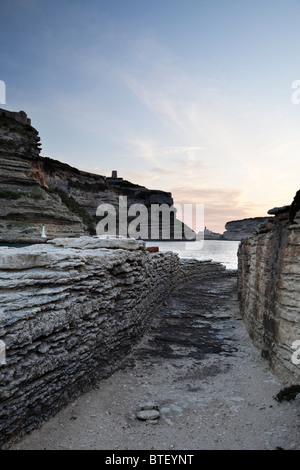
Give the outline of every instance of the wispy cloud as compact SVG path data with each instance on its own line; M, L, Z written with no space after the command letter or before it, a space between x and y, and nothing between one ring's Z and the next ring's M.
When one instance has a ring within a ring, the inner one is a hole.
M177 190L183 182L187 188L185 194L191 202L200 195L207 208L208 217L215 224L222 220L263 215L274 205L289 201L298 188L298 176L300 169L298 150L300 146L300 136L297 130L298 121L292 119L288 113L281 112L271 103L258 96L256 101L250 101L246 95L236 94L221 87L221 81L215 80L213 86L208 86L208 82L200 76L190 76L184 72L166 54L163 67L152 65L152 75L138 73L133 69L124 74L123 78L130 91L152 116L161 123L164 133L154 135L151 131L143 137L131 137L132 152L137 152L147 165L149 173L153 171L156 175L152 181L173 192L176 199L183 197L183 190ZM280 188L280 200L278 201L278 188ZM167 137L170 143L165 144Z
M119 169L120 176L145 186L172 192L175 200L182 201L184 197L190 202L201 200L205 204L207 216L213 227L231 219L262 215L272 206L288 203L298 187L300 135L297 128L298 123L277 110L270 102L266 104L260 96L252 103L246 96L235 94L233 89L224 88L221 76L214 79L202 76L199 72L188 73L170 52L148 34L145 38L132 44L131 50L117 62L102 54L104 49L95 45L89 49L63 50L58 57L60 64L65 60L78 74L82 74L93 87L85 89L78 97L75 88L69 94L67 89L54 97L51 113L77 131L89 137L99 160L96 166L102 174L110 174L111 169ZM103 149L105 137L112 148L108 157ZM90 163L84 153L81 168ZM103 89L103 79L106 85Z

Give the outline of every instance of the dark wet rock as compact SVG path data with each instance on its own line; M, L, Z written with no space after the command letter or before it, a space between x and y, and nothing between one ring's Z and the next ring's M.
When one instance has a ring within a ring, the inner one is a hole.
M186 357L201 360L208 354L214 354L231 355L236 349L233 341L227 339L231 338L231 317L224 313L224 307L230 300L236 289L236 276L230 275L207 280L189 282L183 287L177 290L168 301L168 306L161 309L143 342L135 353L135 358L149 360L153 363L161 363L166 358L171 358L179 361ZM134 360L132 356L127 364L133 366Z

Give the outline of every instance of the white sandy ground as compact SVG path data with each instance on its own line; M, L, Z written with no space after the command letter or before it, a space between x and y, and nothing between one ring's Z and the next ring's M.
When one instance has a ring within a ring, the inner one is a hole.
M279 403L273 398L284 386L269 370L266 361L260 357L260 352L252 345L238 312L237 303L234 298L229 305L229 311L232 315L227 324L238 351L230 355L215 354L207 355L203 361L196 361L189 357L181 360L165 359L160 365L144 360L137 361L135 367L119 371L99 384L98 388L81 396L32 433L10 447L11 450L157 450L165 451L188 450L251 450L300 449L299 429L300 419L300 398L290 402ZM159 407L161 417L153 424L138 420L136 415L140 402L155 401ZM142 342L147 340L147 335Z

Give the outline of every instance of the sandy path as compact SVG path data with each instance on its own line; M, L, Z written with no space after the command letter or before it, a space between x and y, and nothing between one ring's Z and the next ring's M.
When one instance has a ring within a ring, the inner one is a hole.
M300 400L279 403L273 398L284 386L273 376L259 352L252 345L239 316L235 290L236 282L235 277L229 277L201 283L190 283L177 292L162 309L151 329L129 358L124 363L124 368L100 383L98 388L81 396L38 429L14 445L10 449L55 450L71 449L98 450L165 450L244 449L300 449L299 429ZM136 415L140 402L156 402L160 412L160 418L153 423L137 419Z

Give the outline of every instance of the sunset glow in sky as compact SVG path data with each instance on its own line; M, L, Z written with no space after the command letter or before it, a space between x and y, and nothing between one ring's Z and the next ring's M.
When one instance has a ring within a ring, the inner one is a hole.
M1 57L0 78L6 85L6 104L0 106L13 111L26 110L42 139L42 154L62 161L83 170L110 176L112 170L118 170L119 176L152 189L161 189L172 193L175 202L205 204L205 226L215 231L223 232L226 221L266 215L269 208L290 204L300 185L300 106L293 97L292 83L300 79L299 47L300 43L300 0L252 0L108 0L0 0L1 19L0 40Z

